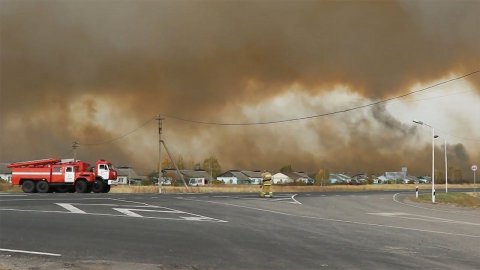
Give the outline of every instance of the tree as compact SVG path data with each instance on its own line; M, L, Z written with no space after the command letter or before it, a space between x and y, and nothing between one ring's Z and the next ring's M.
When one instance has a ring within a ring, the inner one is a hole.
M454 182L459 183L461 183L463 181L463 177L462 170L457 168L455 168L453 174L453 176Z
M371 173L367 175L367 183L369 184L373 184L375 176L376 175L374 175Z
M320 185L322 186L327 184L329 176L329 173L327 169L320 169L315 176L315 185Z
M156 183L157 183L158 179L158 172L152 171L152 172L148 174L146 179L142 180L142 185L152 185Z
M158 181L158 171L153 171L147 175L147 179L151 182L153 183L157 183Z
M165 157L164 160L163 159L161 166L162 164L162 169L168 169L173 168L173 164L169 158L167 157Z
M444 184L445 182L445 175L444 171L440 170L435 170L435 182L439 184Z
M199 164L201 163L194 163L193 168L195 170L199 170L203 167Z
M176 161L176 164L179 170L181 170L185 169L185 163L182 156L180 155L179 155Z
M203 161L203 164L202 169L208 172L214 178L216 178L221 172L221 167L217 159L213 156L211 156Z
M281 173L286 173L293 172L293 170L292 165L287 165L283 166L280 170Z

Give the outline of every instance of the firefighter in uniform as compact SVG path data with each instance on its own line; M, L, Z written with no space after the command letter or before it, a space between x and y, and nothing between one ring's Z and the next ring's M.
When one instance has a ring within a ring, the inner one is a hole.
M271 189L272 181L272 177L271 173L267 172L263 172L265 173L262 173L262 184L261 186L262 190L260 194L260 197L265 197L268 193L269 197L273 197L273 193Z

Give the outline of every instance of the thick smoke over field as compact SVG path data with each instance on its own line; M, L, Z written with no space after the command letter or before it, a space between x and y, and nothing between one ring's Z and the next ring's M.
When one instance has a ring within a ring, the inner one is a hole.
M268 121L332 111L402 94L417 84L426 84L478 70L480 66L480 3L476 1L403 2L261 1L4 1L0 1L0 129L0 161L23 160L68 154L73 141L81 142L80 157L86 159L105 157L119 164L130 164L155 169L157 136L154 122L141 130L111 144L100 144L132 130L159 113L203 121L229 122ZM333 117L266 126L242 127L222 127L195 125L166 118L165 135L172 148L188 160L199 161L209 155L216 155L225 168L276 169L285 164L292 164L299 169L313 171L321 167L350 171L374 171L395 170L404 165L422 173L425 165L411 160L412 155L428 162L429 146L415 147L411 140L418 140L418 129L402 123L382 105ZM327 95L340 86L362 101L306 102L311 98ZM464 149L457 165L464 167L479 157L478 144L476 149ZM479 74L466 78L478 95L480 91ZM298 94L306 98L295 99Z

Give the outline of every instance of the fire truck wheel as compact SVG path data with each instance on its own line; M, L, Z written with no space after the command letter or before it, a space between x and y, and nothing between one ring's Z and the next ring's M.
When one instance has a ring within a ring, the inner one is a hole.
M110 185L105 185L103 191L102 189L102 193L108 193L110 191L111 187Z
M91 190L90 189L88 182L84 180L78 180L75 184L75 191L78 193L87 193Z
M36 184L36 188L39 193L48 193L50 188L49 184L47 183L49 182L43 181L38 181Z
M101 180L95 180L92 185L92 191L95 193L101 193L103 190L105 185L103 181Z
M34 193L36 191L35 184L34 182L30 180L27 180L22 183L22 190L26 193Z

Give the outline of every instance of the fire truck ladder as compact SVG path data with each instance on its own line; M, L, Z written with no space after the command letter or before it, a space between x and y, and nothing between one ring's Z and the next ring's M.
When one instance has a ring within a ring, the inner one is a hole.
M51 158L49 159L45 159L29 161L12 163L6 166L9 168L28 167L39 166L43 166L53 164L60 162L60 160L58 159Z

